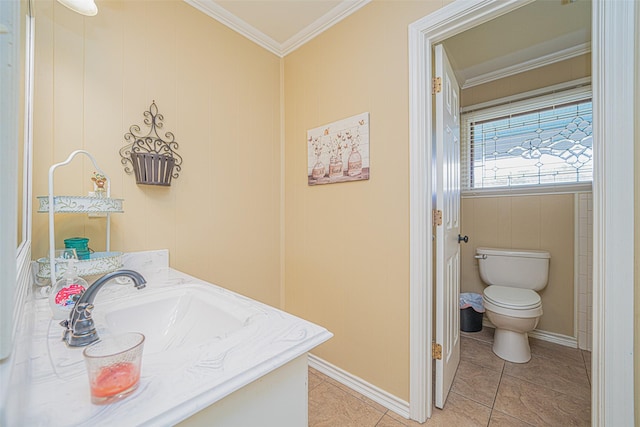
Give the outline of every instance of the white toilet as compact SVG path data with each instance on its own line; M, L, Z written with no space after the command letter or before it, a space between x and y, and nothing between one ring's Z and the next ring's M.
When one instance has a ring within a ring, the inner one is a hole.
M537 292L546 287L548 280L550 253L545 251L478 247L476 251L481 279L487 286L483 293L483 301L488 318L495 327L493 352L504 360L516 363L525 363L530 360L531 354L527 334L536 327L543 312L541 299Z

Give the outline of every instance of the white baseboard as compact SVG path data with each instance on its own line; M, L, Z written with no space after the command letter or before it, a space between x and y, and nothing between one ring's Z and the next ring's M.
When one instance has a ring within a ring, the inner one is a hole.
M578 343L577 338L551 332L539 330L535 330L528 333L529 337L541 340L555 343L561 345L573 348L578 348ZM483 327L496 328L486 317L483 320Z
M308 354L309 366L315 369L333 379L403 417L409 419L409 403L369 383L358 377L351 374L312 354Z
M554 343L573 348L578 348L577 338L560 334L544 331L538 330L534 330L528 334L530 337Z

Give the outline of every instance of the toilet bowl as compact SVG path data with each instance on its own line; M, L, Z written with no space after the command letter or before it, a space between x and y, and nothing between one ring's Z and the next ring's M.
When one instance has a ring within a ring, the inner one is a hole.
M479 262L480 277L487 286L483 293L483 301L488 319L495 327L493 350L495 354L505 360L516 363L525 363L530 360L531 354L528 339L528 332L534 330L543 312L541 298L537 292L547 285L550 254L546 251L491 248L476 248L476 255Z

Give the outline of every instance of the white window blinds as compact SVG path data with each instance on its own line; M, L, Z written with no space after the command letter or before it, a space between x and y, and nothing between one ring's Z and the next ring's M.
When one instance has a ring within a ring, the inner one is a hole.
M587 87L469 112L462 115L462 172L463 190L472 190L565 185L591 182L593 169L592 162L592 114L591 89Z

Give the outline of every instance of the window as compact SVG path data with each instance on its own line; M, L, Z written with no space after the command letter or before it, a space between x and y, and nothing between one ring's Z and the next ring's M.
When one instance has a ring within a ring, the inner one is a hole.
M462 115L463 161L463 190L471 190L552 186L591 183L593 170L592 153L592 108L590 88L582 88L469 112Z

